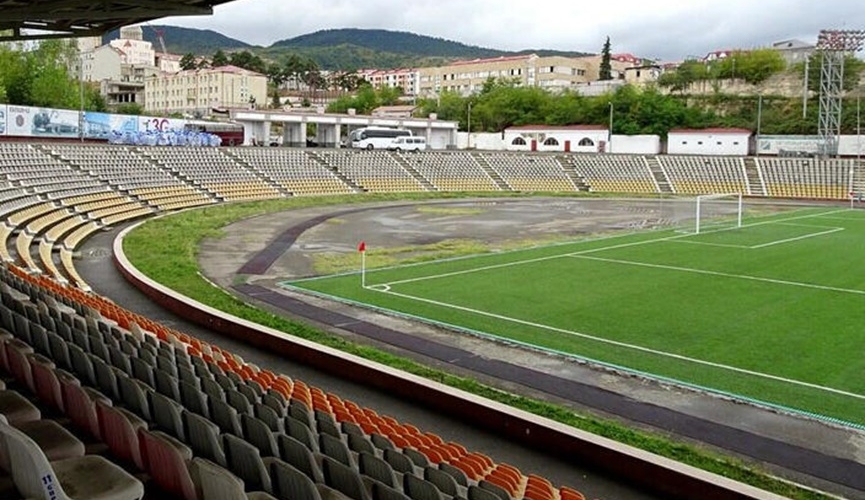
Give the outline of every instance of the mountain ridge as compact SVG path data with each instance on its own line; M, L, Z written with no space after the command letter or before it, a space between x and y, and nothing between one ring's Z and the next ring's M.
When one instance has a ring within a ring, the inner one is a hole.
M218 50L229 52L240 50L248 50L273 61L281 61L292 53L312 59L323 69L338 70L352 70L362 68L379 68L383 69L442 65L455 60L478 59L530 54L573 57L589 55L585 52L542 49L528 49L517 51L508 51L470 45L456 41L404 31L351 28L325 29L277 41L266 47L253 45L238 39L232 38L213 30L149 24L142 26L144 40L152 42L157 53L163 51L158 37L161 33L167 52L183 55L189 53L201 56L211 56ZM120 37L116 30L103 36L103 43Z

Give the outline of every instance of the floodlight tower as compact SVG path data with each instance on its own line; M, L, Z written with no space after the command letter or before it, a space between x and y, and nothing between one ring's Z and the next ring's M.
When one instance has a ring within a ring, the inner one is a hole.
M825 157L837 155L840 132L843 89L844 63L846 56L861 50L865 41L865 30L821 30L818 36L817 49L822 58L819 100L819 113L818 130L820 154Z

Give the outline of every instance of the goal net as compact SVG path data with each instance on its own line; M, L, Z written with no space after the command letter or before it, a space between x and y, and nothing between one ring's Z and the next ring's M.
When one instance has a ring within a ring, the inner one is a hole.
M697 234L705 232L737 228L742 226L743 206L743 198L741 193L725 193L721 194L706 194L683 200L679 200L676 204L676 223L682 232Z

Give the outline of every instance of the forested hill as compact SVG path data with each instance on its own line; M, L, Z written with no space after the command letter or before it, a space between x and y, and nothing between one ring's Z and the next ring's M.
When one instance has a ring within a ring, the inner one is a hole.
M160 25L142 25L144 40L152 42L155 50L162 51L157 35L161 33L168 52L181 55L190 53L202 56L212 56L218 49L227 52L249 50L267 60L280 61L293 54L314 60L321 69L340 70L363 68L388 68L434 66L461 59L487 58L532 53L542 56L551 55L578 57L587 53L574 51L559 51L542 49L513 52L468 45L460 42L406 32L375 29L329 29L278 41L268 47L255 46L213 31ZM118 31L113 31L102 37L105 42L119 37Z
M342 45L356 46L375 51L403 54L407 54L416 57L425 57L459 59L495 57L534 52L540 55L560 55L574 57L585 55L588 53L575 51L527 50L512 52L470 45L450 40L407 32L376 29L361 29L348 28L323 30L274 43L271 47L298 48L330 47Z
M504 51L468 45L458 42L406 32L372 29L333 29L323 30L276 42L270 47L275 48L315 48L348 45L360 47L374 51L404 54L420 57L469 58L495 57L507 54Z

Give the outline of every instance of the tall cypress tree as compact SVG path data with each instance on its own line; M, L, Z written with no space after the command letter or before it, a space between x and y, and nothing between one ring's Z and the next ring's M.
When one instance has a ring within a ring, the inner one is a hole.
M607 36L601 52L601 60L599 70L599 80L612 80L611 55L611 45L609 36Z

